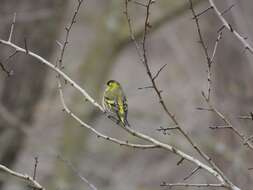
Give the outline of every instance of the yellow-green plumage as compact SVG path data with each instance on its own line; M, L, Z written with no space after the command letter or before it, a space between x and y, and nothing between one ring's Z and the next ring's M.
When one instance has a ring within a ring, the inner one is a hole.
M129 126L127 119L128 108L127 103L126 97L120 84L120 83L114 80L111 80L107 82L106 90L105 88L103 99L103 105L105 110L110 113L117 117L119 120L124 126L127 125Z

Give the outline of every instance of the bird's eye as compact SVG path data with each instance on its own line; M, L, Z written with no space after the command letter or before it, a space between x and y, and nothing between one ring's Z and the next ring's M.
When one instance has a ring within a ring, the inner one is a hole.
M113 85L113 81L111 80L107 82L108 87L109 86L112 86Z

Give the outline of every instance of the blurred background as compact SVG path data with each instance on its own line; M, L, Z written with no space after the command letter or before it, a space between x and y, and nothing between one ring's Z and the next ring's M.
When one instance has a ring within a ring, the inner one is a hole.
M48 189L90 189L87 185L80 180L66 164L57 158L58 154L70 162L92 183L100 190L144 190L165 189L159 186L164 181L173 183L180 182L196 167L185 160L180 166L176 165L180 158L168 152L157 150L137 150L119 146L98 138L63 113L56 85L56 75L36 60L22 54L18 54L6 63L6 68L14 70L14 76L8 77L1 70L0 78L0 163L21 172L32 175L34 166L34 156L39 158L37 180ZM227 130L212 131L209 125L223 125L222 121L210 112L196 110L196 107L207 107L201 95L201 91L206 89L206 61L199 43L195 25L187 0L157 0L151 10L151 30L147 41L149 63L154 74L163 64L168 64L158 78L159 87L163 90L162 94L170 110L175 113L182 126L199 145L218 165L234 183L243 189L252 189L253 181L253 171L247 169L252 167L252 152L242 145L238 138ZM106 80L113 79L121 82L128 98L129 106L129 120L134 129L176 146L193 155L199 157L176 131L167 136L155 130L161 126L166 127L172 124L163 112L152 89L137 90L148 85L149 81L144 68L140 62L133 44L129 39L128 27L124 15L124 0L85 0L70 35L70 41L64 57L65 72L84 88L100 103ZM63 41L65 34L65 27L70 21L78 1L58 0L0 0L0 37L7 40L14 12L18 13L12 41L24 48L24 38L26 38L29 49L54 63L60 51L55 40ZM238 115L245 115L252 111L253 99L252 78L253 58L230 32L226 31L220 41L212 70L212 97L215 106L231 120L234 126L248 135L253 134L252 121L238 119ZM78 116L98 130L110 136L134 142L140 142L107 119L96 109L83 99L77 91L67 84L64 89L65 98L69 106ZM224 15L233 26L250 41L253 37L253 0L215 0L220 10L224 10L235 3L233 8ZM200 17L201 28L210 52L212 50L221 24L212 10ZM130 10L136 32L141 36L145 11L143 7L132 4ZM0 190L28 189L21 182L0 173ZM188 181L203 183L211 183L215 180L202 170ZM209 7L208 0L197 0L194 8L198 13ZM3 61L14 51L1 45L0 50L0 60Z

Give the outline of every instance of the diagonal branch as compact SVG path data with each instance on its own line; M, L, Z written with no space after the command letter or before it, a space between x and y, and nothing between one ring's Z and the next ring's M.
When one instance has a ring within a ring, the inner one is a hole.
M211 6L214 10L216 14L222 23L224 27L230 31L230 32L234 34L234 35L243 45L246 50L250 50L248 51L253 54L253 47L248 43L246 39L242 36L233 28L232 27L226 20L223 16L224 13L221 13L216 6L213 0L208 0Z
M16 45L11 42L9 42L5 40L0 39L0 44L3 44L7 46L12 47L15 51L27 54L27 55L32 57L40 61L40 63L42 63L50 68L55 72L58 74L60 74L64 79L70 83L70 85L77 89L84 97L96 107L103 112L104 112L104 110L102 106L98 103L82 88L66 74L58 68L57 68L51 63L37 54L36 54L29 50L28 52L23 48L20 47Z

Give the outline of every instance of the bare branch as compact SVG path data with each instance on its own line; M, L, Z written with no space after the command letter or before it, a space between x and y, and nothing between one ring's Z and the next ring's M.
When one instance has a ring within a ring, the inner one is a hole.
M237 39L241 42L246 50L250 50L248 51L253 54L253 47L248 43L246 39L242 36L233 28L232 27L226 20L223 16L224 12L223 15L218 9L215 4L213 0L208 0L210 4L213 8L216 14L220 20L223 24L223 26L229 30L230 32L234 34Z
M212 62L208 52L208 49L204 41L202 33L200 28L199 19L199 14L196 13L193 7L193 3L192 0L189 0L190 7L193 17L194 20L197 28L197 32L199 37L199 41L201 45L205 55L207 64L207 98L210 99L211 91L211 70ZM212 8L211 6L208 10Z
M225 128L232 130L233 132L234 133L239 137L242 143L246 145L246 146L252 150L253 150L253 144L249 141L247 141L247 137L240 131L234 127L230 121L231 120L229 120L219 111L214 107L204 94L203 92L202 95L204 98L210 109L213 110L213 111L216 115L217 116L222 119L225 124L226 125L214 127L210 128L213 129L227 129Z
M82 3L83 3L83 0L78 0L78 4L75 11L70 23L69 26L68 26L64 29L66 29L66 34L64 42L61 48L60 56L58 60L59 66L60 68L64 68L63 62L63 58L65 51L66 48L69 40L69 35L73 25L76 21L76 18Z
M103 107L94 100L89 94L74 81L66 74L58 68L57 68L51 63L45 59L29 50L28 55L40 61L40 63L44 64L50 68L55 72L58 74L60 74L64 79L70 83L70 85L77 89L84 97L96 107L103 112L105 112L104 111ZM1 43L7 46L12 47L15 51L25 53L25 55L27 51L25 49L18 46L10 42L0 39L0 43Z
M8 174L18 178L24 181L28 184L32 186L34 188L38 190L44 190L46 189L42 186L35 180L31 177L29 175L16 172L12 170L1 164L0 165L0 171L4 172Z
M165 112L170 118L178 128L179 131L199 154L202 158L203 158L212 166L212 170L216 172L218 175L219 180L221 180L222 184L228 184L231 188L232 189L238 189L223 173L216 165L196 144L189 136L180 126L174 114L171 113L168 109L162 97L161 92L157 86L156 81L151 79L153 79L153 78L148 62L146 48L146 41L148 30L150 27L149 19L150 13L150 8L153 1L149 0L147 5L146 12L144 27L144 31L142 43L142 48L140 48L135 38L133 31L130 17L128 11L128 0L125 0L125 12L129 27L130 36L134 43L136 48L136 50L139 56L141 61L145 67L148 76L151 81L153 87L159 100L159 102ZM133 131L129 127L124 128L129 132L133 134L133 135L153 143L156 144L160 144L160 146L173 152L176 153L174 147L167 147L168 145L167 144L161 145L159 141L158 142L154 139L142 134ZM209 64L211 69L211 64L209 56L207 56L208 62L208 66ZM191 1L190 0L191 6L193 6ZM196 15L193 9L194 15ZM200 166L202 165L197 165Z

